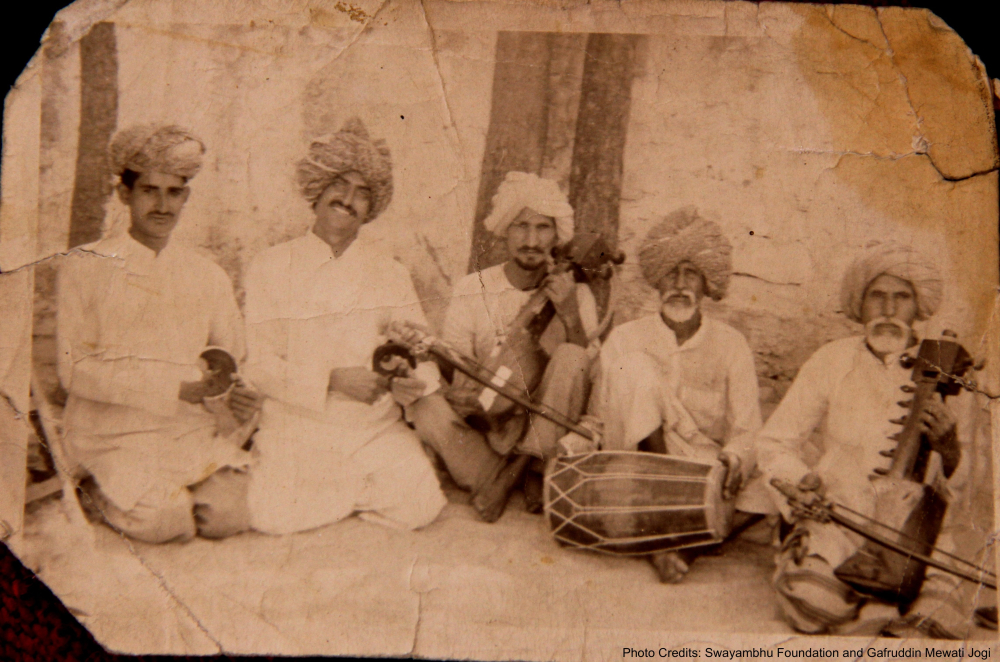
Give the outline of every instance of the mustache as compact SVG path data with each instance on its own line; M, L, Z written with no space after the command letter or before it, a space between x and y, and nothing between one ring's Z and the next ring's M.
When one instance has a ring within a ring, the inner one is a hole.
M694 292L690 290L671 290L664 292L661 296L661 303L676 303L671 301L671 299L681 298L685 300L689 306L694 306L696 302L696 297Z
M885 335L884 327L888 326L894 329L894 335L904 336L910 333L912 327L897 319L883 316L870 320L865 326L866 335Z
M338 201L334 201L330 206L334 208L342 211L352 216L353 217L357 217L357 210L351 205L345 204Z

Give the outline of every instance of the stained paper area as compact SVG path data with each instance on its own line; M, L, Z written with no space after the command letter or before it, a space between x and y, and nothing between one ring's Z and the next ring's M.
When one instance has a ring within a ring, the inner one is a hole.
M604 305L619 324L656 310L656 300L638 268L637 252L647 231L664 216L685 206L718 223L734 247L729 296L707 310L744 333L754 353L764 417L778 404L803 362L824 343L859 332L840 310L840 278L857 251L873 239L890 238L934 254L946 271L944 302L923 332L953 330L985 367L977 375L981 411L973 445L973 490L960 502L970 550L982 552L994 528L994 463L1000 389L995 81L955 33L927 10L746 2L519 3L394 0L231 0L80 0L57 15L38 53L6 100L0 223L0 478L0 514L11 545L109 650L136 653L246 653L416 656L473 659L620 659L622 649L686 644L771 645L795 635L779 614L770 584L774 549L759 530L698 562L683 585L662 586L645 560L602 557L562 549L516 499L497 525L480 523L459 494L423 532L395 532L355 519L285 538L248 534L224 541L157 546L131 542L102 527L84 531L71 524L55 498L23 508L30 377L58 413L54 286L60 254L127 225L126 209L113 198L100 147L116 129L147 121L183 124L205 139L208 155L172 240L201 249L227 271L242 305L244 268L263 249L306 232L313 216L294 183L294 167L310 141L357 115L391 148L395 191L390 207L363 232L408 269L432 328L439 331L452 288L469 271L506 258L482 223L497 185L508 170L536 171L569 191L579 227L602 232L627 254ZM970 639L993 636L973 627Z

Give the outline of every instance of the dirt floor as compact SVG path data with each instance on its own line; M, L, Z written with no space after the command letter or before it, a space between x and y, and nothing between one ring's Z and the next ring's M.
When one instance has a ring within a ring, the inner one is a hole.
M764 635L757 645L788 640L791 630L780 620L768 581L773 570L769 529L762 523L722 547L721 554L697 559L682 585L662 585L647 560L605 556L560 548L548 534L541 516L526 514L517 494L499 523L480 523L468 505L452 501L435 523L417 533L392 530L354 518L310 532L280 537L249 533L223 541L202 540L157 546L131 542L100 525L73 530L55 498L35 505L27 518L24 559L108 649L121 652L152 652L181 654L244 653L416 656L436 659L621 660L622 648L709 643L739 645L742 633ZM996 638L984 630L975 635Z

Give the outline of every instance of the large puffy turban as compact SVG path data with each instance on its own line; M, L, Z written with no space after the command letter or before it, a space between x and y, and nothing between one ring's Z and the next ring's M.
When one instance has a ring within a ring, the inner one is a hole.
M127 170L139 173L146 172L160 172L189 179L195 176L201 168L205 147L203 142L186 129L175 125L148 124L132 126L119 132L113 139L109 147L109 157L113 174L119 177Z
M572 239L574 232L574 212L566 197L561 191L557 183L530 173L510 171L500 185L492 200L492 209L490 214L484 221L485 228L496 235L502 235L517 216L527 207L541 215L554 218L559 243L564 243Z
M353 170L361 174L372 194L368 220L374 220L388 205L393 195L392 167L389 150L384 140L371 140L363 123L356 117L348 120L339 131L313 140L306 157L298 163L297 180L303 195L310 203L314 203L326 189L338 177Z
M858 255L848 269L843 282L841 297L844 312L851 319L860 323L862 302L869 284L883 273L911 283L915 293L918 307L917 318L923 320L933 315L941 304L943 284L940 272L932 259L909 246L893 242L872 242Z
M683 261L689 261L700 271L706 281L706 293L714 300L721 300L725 295L731 271L731 245L715 222L701 218L693 207L685 207L668 215L663 221L650 230L639 252L640 267L647 281L655 287Z

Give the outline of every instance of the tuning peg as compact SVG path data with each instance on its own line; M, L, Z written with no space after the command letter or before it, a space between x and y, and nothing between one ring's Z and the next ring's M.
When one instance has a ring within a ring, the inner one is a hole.
M987 362L986 358L980 358L973 366L973 370L978 372L983 370L985 367Z
M903 416L895 419L890 419L889 423L900 425L905 425L907 418L907 416Z
M899 361L901 366L906 369L912 369L916 363L916 359L910 355L904 354L900 356Z
M890 449L886 450L883 450L879 451L879 454L885 457L894 457L895 453L895 449Z
M904 401L900 401L896 403L901 407L908 408L912 405L912 400L908 400Z
M906 393L912 393L916 391L916 389L913 385L905 384L900 387L900 390Z
M875 469L874 467L874 473L879 474L877 475L883 476L887 475L889 470L880 467L876 467Z
M900 441L903 432L899 432L892 435L889 435L888 438L898 442Z

